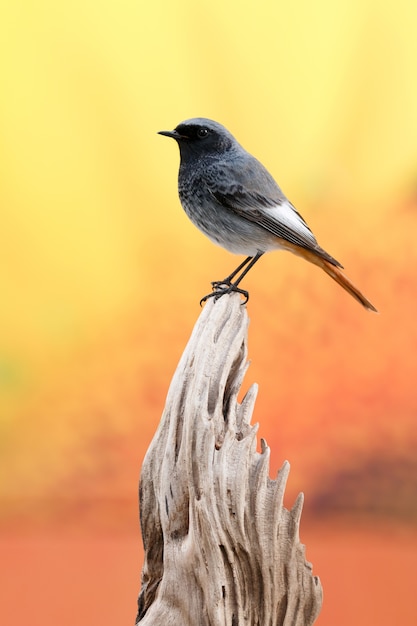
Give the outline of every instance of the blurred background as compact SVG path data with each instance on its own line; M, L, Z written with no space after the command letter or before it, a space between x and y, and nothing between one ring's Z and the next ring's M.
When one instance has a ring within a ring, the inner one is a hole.
M176 145L155 133L192 116L208 116L226 125L244 146L266 165L316 234L321 245L344 264L347 273L381 312L370 315L323 273L290 254L268 254L249 274L244 285L250 290L249 368L244 387L256 381L260 387L254 418L272 450L271 476L287 458L292 466L287 493L287 507L302 489L306 498L300 537L324 588L324 606L317 622L323 626L416 624L415 561L417 554L416 228L417 219L417 4L409 0L298 1L162 2L77 0L70 2L15 0L0 7L0 294L0 514L4 624L41 626L134 623L142 560L136 488L141 464L162 412L169 383L200 310L198 300L210 290L210 280L224 278L240 260L207 241L185 217L175 190L179 157Z

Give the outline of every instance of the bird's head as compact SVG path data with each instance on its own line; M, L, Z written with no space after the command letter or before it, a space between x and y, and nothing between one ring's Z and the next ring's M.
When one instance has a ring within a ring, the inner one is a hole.
M176 140L179 146L182 158L196 158L208 155L212 155L221 154L231 148L237 142L225 127L214 121L204 118L193 118L180 123L173 131L160 131L159 134L170 137Z

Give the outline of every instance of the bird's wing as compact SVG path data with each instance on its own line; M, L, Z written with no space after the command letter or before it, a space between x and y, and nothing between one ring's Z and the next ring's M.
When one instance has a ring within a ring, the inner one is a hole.
M257 224L276 236L293 244L314 252L337 267L342 267L340 263L321 248L312 232L300 214L287 199L268 172L263 168L261 179L262 185L257 185L256 189L247 187L239 178L235 170L234 175L234 184L223 184L218 179L215 184L209 186L210 191L214 197L223 207L227 208L245 219ZM266 192L258 190L262 186ZM253 181L253 176L248 179Z

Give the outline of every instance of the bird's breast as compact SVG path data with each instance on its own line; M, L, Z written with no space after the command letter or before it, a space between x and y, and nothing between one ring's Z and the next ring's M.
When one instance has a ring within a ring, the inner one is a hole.
M200 175L196 172L181 176L181 171L178 183L179 196L183 208L190 219L211 241L233 253L251 256L255 256L257 253L279 248L277 238L273 236L264 229L256 224L235 213L230 209L224 206L216 199L211 190L211 186L202 174Z

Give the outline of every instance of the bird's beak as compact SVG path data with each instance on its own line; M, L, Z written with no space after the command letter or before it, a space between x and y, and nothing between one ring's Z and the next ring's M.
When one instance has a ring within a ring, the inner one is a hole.
M175 130L171 130L173 131L159 131L158 134L165 136L170 137L176 140L181 140L179 139L185 138Z

